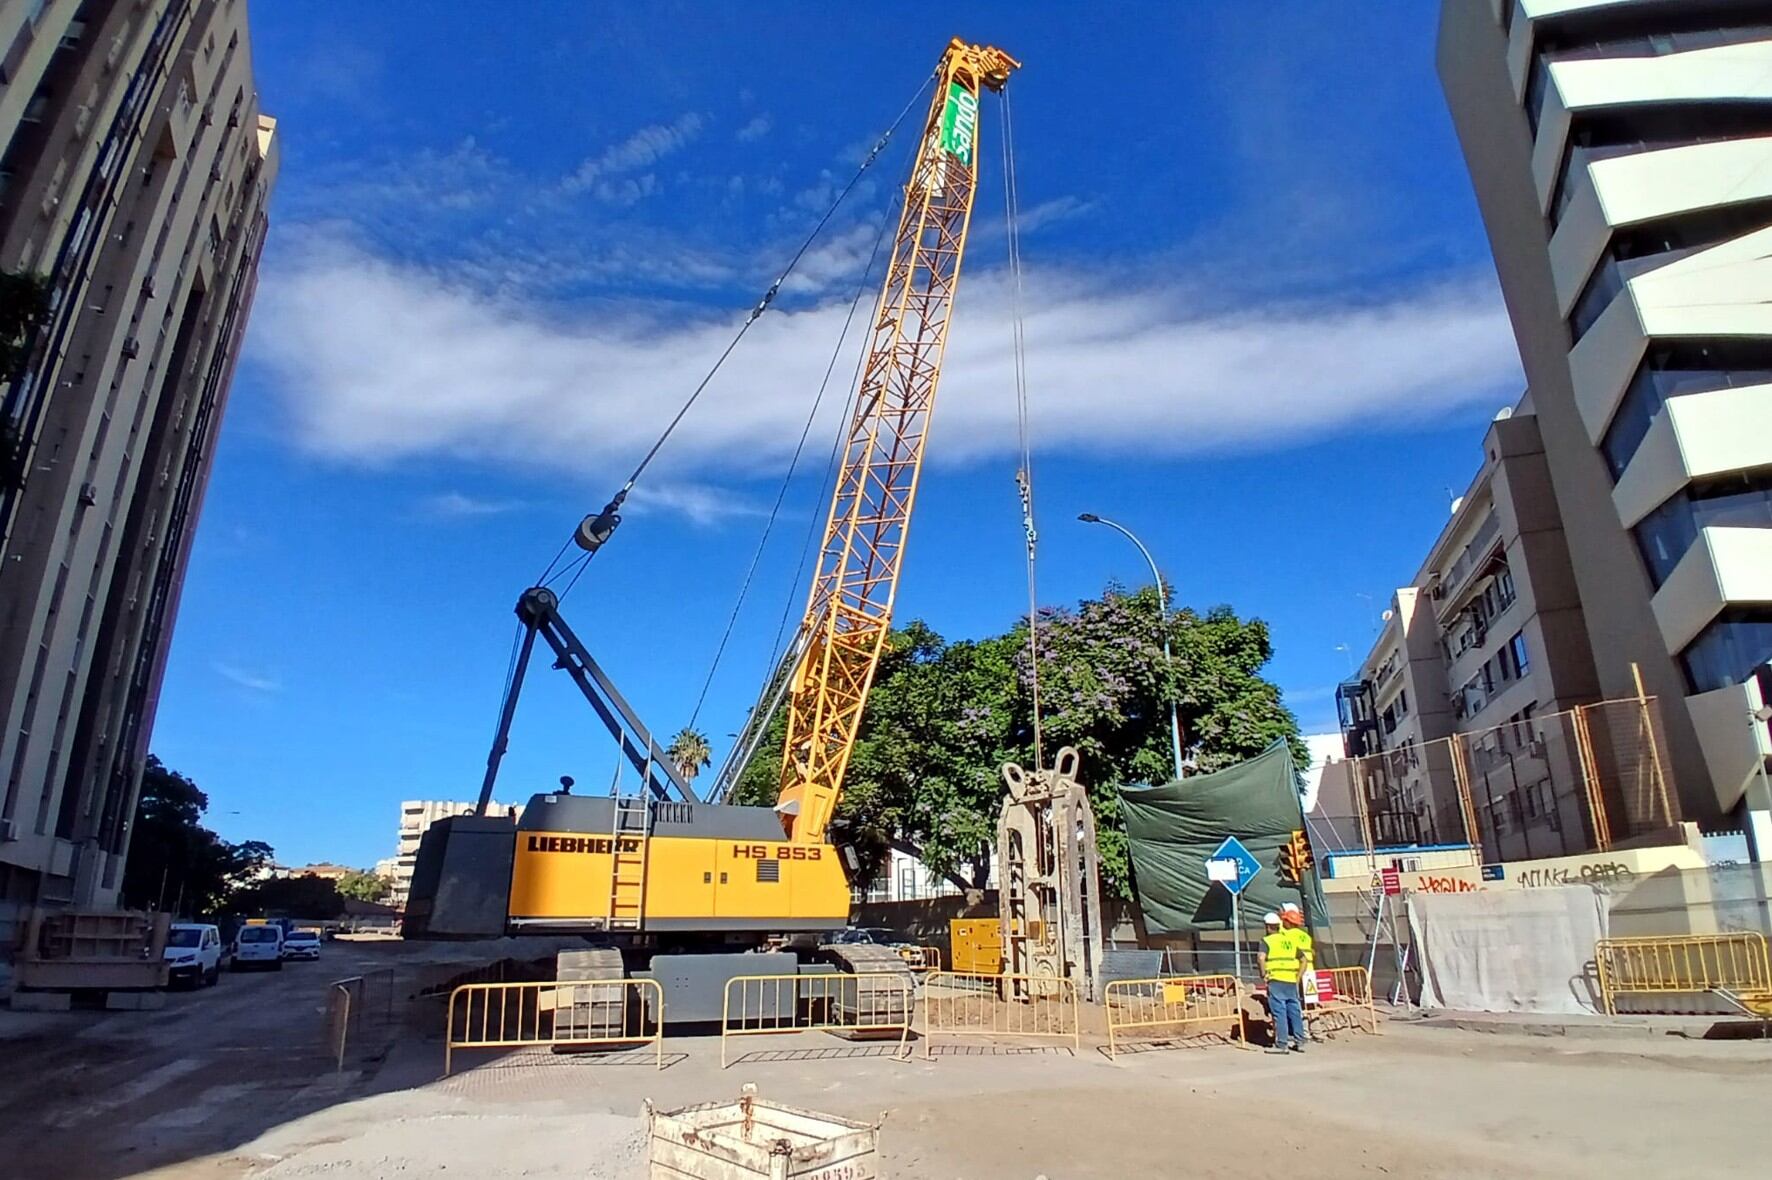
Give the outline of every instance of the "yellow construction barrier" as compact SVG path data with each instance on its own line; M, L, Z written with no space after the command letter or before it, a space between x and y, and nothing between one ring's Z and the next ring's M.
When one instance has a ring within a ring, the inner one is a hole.
M1194 1025L1235 1025L1234 1039L1248 1048L1247 1026L1241 990L1235 975L1218 974L1156 979L1118 980L1107 983L1104 993L1107 1019L1110 1059L1117 1057L1118 1043L1126 1029L1165 1029L1180 1033ZM1226 1026L1225 1036L1233 1036Z
M1351 1021L1363 1011L1367 1030L1375 1034L1380 1032L1369 972L1363 965L1332 968L1317 968L1316 974L1320 982L1326 980L1332 990L1326 995L1319 991L1320 1000L1316 1005L1305 1007L1307 1021L1314 1016L1340 1012L1347 1012Z
M728 1039L737 1036L825 1032L886 1037L896 1033L899 1046L895 1056L905 1058L909 1056L908 1040L914 1013L914 995L910 983L895 974L832 974L739 975L726 981L720 1030L722 1069L728 1066Z
M924 973L942 970L942 957L940 948L932 945L900 946L899 953L913 973Z
M1081 1046L1077 987L1071 978L1025 974L992 974L937 971L926 975L923 989L926 1057L932 1057L935 1038L945 1036L988 1036L1069 1040L1074 1051Z
M1731 999L1755 1001L1772 991L1772 966L1765 937L1755 931L1708 935L1655 936L1603 939L1596 944L1596 962L1602 996L1607 1014L1616 1014L1616 997L1624 995L1729 993Z
M656 1047L656 1067L663 1069L664 998L661 985L651 978L569 982L472 983L458 986L450 994L447 1017L445 1077L451 1072L454 1050L547 1046L551 1048L650 1043Z

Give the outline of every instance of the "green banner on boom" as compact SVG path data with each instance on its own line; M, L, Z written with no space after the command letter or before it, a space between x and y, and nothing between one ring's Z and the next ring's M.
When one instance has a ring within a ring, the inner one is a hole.
M951 82L941 118L940 131L942 149L970 168L977 130L978 99L967 87L958 82Z

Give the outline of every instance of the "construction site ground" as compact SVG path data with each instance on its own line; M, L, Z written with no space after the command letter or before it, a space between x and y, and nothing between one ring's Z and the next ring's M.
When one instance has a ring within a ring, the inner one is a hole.
M454 1076L444 1078L440 1028L409 1027L383 1055L335 1073L318 1034L327 979L432 957L437 951L390 942L331 945L321 964L291 964L282 972L228 977L212 991L176 994L161 1012L0 1014L0 1171L9 1180L179 1180L422 1177L628 1179L646 1174L642 1100L664 1108L732 1098L748 1080L767 1098L850 1118L886 1117L880 1141L888 1176L998 1180L1158 1177L1508 1176L1764 1175L1766 1102L1772 1095L1772 1042L1658 1036L1609 1039L1496 1035L1398 1020L1378 1036L1348 1031L1302 1055L1281 1057L1211 1042L1130 1052L1111 1062L1095 1042L1023 1052L982 1040L893 1061L893 1045L847 1043L822 1033L735 1040L732 1067L721 1069L718 1036L667 1037L664 1071L647 1051L561 1057L535 1050L461 1053Z

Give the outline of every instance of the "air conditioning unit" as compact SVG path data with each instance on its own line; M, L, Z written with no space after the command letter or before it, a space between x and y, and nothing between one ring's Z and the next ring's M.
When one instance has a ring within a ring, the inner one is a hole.
M227 127L231 129L239 127L240 121L240 117L237 110L231 112L227 121Z
M19 837L18 821L8 818L0 820L0 843L17 841Z
M149 297L153 297L157 293L155 279L152 273L144 276L142 283L142 290L143 294Z
M139 341L134 337L127 337L123 343L121 352L123 356L128 359L135 359L139 354Z

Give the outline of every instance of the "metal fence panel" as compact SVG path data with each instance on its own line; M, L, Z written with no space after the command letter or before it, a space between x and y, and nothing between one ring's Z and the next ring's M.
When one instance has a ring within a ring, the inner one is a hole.
M914 996L911 984L894 974L821 974L744 975L728 979L724 992L720 1033L722 1068L728 1067L728 1039L738 1036L799 1033L817 1031L886 1037L896 1032L899 1042L898 1057L909 1057L908 1039L914 1016Z
M1110 1059L1117 1058L1119 1040L1127 1030L1168 1029L1179 1031L1198 1025L1234 1025L1234 1037L1228 1027L1224 1036L1248 1047L1247 1024L1241 988L1235 976L1221 974L1170 978L1157 978L1109 981L1104 991Z
M1046 975L943 972L930 973L923 987L925 1055L931 1058L937 1036L985 1036L1069 1040L1074 1051L1081 1046L1077 987L1072 979Z
M451 1073L454 1050L532 1047L579 1047L651 1043L655 1048L657 1068L663 1069L664 1001L662 987L652 978L571 982L472 983L458 986L451 992L447 1009L445 1075Z

